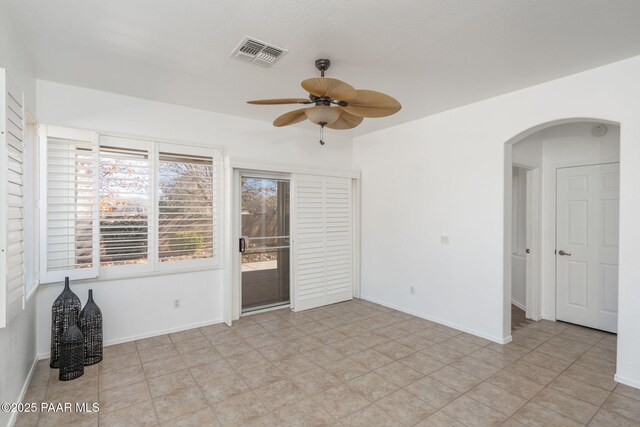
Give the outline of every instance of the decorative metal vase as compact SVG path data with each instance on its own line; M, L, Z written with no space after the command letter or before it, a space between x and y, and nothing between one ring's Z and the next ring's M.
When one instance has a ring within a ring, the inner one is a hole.
M84 338L84 362L85 366L93 365L101 361L103 357L103 341L102 314L100 309L95 303L93 299L93 292L91 288L88 292L88 300L80 314L80 328Z
M76 323L71 323L62 335L60 343L59 376L59 381L66 381L76 379L84 374L84 341L82 333Z
M51 340L50 368L59 368L60 350L61 339L64 332L71 325L77 325L81 308L81 304L80 300L74 292L70 290L69 282L69 278L66 276L64 289L54 302L52 307Z

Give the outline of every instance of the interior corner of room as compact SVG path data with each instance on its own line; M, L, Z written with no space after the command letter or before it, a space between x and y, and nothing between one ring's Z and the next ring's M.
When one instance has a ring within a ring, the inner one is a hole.
M242 347L269 366L292 355L336 376L335 388L363 387L355 380L369 374L389 386L384 398L364 389L349 398L363 405L329 419L348 424L348 416L367 409L394 421L394 398L414 399L428 382L456 395L445 402L419 401L424 414L407 425L428 419L465 422L455 405L495 409L478 388L516 394L517 409L494 412L496 420L522 422L544 410L572 425L605 420L639 423L640 355L640 129L640 33L633 25L640 9L628 1L610 8L604 0L587 2L607 16L597 44L582 27L570 26L584 41L571 39L559 6L519 5L501 19L477 4L472 9L514 33L514 21L543 27L562 41L537 40L532 29L502 49L494 30L482 29L483 48L467 32L480 18L410 1L402 12L407 25L362 3L364 21L397 28L387 44L380 35L374 36L389 62L367 46L368 28L353 30L354 43L336 43L332 33L316 47L309 29L297 23L301 36L259 24L276 42L274 64L257 64L259 57L237 61L243 46L262 42L231 29L209 6L199 5L189 12L168 1L138 32L123 18L124 0L111 6L90 2L75 9L63 0L58 24L47 19L56 9L42 0L9 0L0 6L0 404L25 401L31 387L58 384L46 365L51 349L52 303L63 290L65 277L84 305L90 289L104 316L104 351L131 347L135 353L154 338L168 346L203 397L203 408L224 420L216 390L206 392L170 337L198 337L246 387L236 393L258 393L271 382L242 376L251 369L268 378L249 359L227 363ZM413 62L396 56L417 33L433 26L420 18L442 9L462 39L445 37L445 29L431 28L448 50L423 41L419 47L430 54ZM214 39L194 43L186 21L203 34L205 22L193 14L196 10L219 24L224 46L207 51ZM550 403L555 392L593 412L585 419ZM274 400L253 418L283 417L292 401ZM358 104L369 98L333 76L394 94L376 93L371 106ZM309 392L288 374L276 379L310 398L316 393L331 401L325 389ZM80 42L93 8L103 8L114 21L94 16L96 33ZM177 414L161 418L156 397L149 392L150 417L158 423L177 421ZM157 29L178 12L185 18L168 29L175 41ZM583 21L596 25L596 16L562 0ZM297 22L314 8L303 1L288 18ZM14 426L21 415L0 410L0 425ZM226 1L220 5L227 15L247 9ZM506 376L513 374L531 387L515 387ZM576 381L593 395L567 390ZM152 383L140 358L141 383ZM331 1L347 17L354 8ZM455 371L469 387L443 375ZM260 99L287 94L306 98ZM107 407L99 422L118 410ZM272 355L260 350L282 344ZM542 366L551 359L564 368ZM117 20L123 33L111 33ZM556 11L547 21L546 7Z

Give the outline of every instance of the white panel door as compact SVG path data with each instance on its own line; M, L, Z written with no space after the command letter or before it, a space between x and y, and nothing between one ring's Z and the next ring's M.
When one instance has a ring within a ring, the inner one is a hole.
M557 319L610 332L617 332L618 280L619 187L619 163L606 164L557 169L557 220L556 265Z
M353 295L353 215L351 178L344 178L297 174L293 176L294 208L294 266L293 307L295 312L351 299Z

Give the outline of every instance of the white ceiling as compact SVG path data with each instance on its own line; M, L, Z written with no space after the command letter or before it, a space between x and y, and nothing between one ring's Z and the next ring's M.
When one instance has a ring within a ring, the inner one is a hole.
M267 121L297 106L255 106L244 104L247 99L305 96L298 82L317 74L313 64L315 58L328 57L334 62L327 75L343 79L357 88L378 90L394 96L404 105L401 112L389 118L369 119L348 134L359 135L490 97L640 54L640 1L634 0L220 0L7 0L35 63L36 73L39 78ZM288 54L270 69L229 58L231 51L246 34L290 50ZM308 122L297 126L313 126Z

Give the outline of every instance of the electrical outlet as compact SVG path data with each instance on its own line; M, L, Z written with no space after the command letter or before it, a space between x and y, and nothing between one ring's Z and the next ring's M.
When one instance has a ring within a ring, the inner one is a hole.
M174 309L179 309L181 304L181 300L179 299L175 299L173 305Z
M441 235L440 239L440 243L443 244L449 244L449 236L447 235Z
M414 286L410 286L410 294L414 295L415 294L415 290Z

